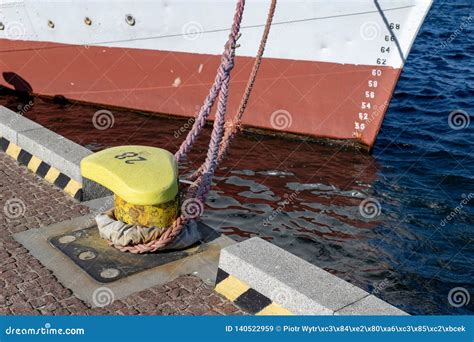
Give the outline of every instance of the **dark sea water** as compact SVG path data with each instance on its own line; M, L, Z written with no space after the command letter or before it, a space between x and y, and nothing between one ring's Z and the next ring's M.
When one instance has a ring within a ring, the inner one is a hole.
M466 122L461 130L449 121L449 113L458 110L466 111L460 118L473 120L474 106L474 46L473 23L467 17L474 16L473 1L436 1L415 43L395 92L372 155L304 142L286 141L269 137L240 136L233 145L229 157L219 170L204 216L205 222L238 240L259 236L363 288L411 314L474 314L474 157L473 144L474 122ZM92 115L100 108L82 105L60 104L33 98L34 106L24 115L94 150L125 143L155 145L175 152L184 136L178 133L184 122L118 111L114 111L115 125L99 135L92 125ZM203 138L185 166L191 170L203 159L207 145ZM4 94L0 99L1 104L18 111L30 100Z

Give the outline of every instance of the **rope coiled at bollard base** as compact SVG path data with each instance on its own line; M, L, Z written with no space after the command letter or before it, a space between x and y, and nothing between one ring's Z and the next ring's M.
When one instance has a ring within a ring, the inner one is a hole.
M186 248L202 240L202 235L199 229L197 229L197 222L193 220L187 221L180 233L172 238L162 235L169 227L148 227L135 224L128 224L118 220L114 216L113 209L95 216L100 236L109 242L110 245L124 252L129 252L137 254L141 253L150 252L157 250L173 250ZM158 244L152 242L159 240L164 239ZM134 246L141 246L137 248L130 248Z

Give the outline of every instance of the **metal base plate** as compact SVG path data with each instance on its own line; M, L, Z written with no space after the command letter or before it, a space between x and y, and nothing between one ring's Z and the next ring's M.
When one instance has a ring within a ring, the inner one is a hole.
M108 245L107 241L100 237L97 227L91 227L51 237L49 241L52 245L63 253L95 280L102 283L109 283L145 270L160 266L204 251L208 248L206 242L215 239L218 234L211 228L202 224L198 225L204 239L188 249L142 254L123 253Z
M65 236L73 235L78 231L86 231L90 228L96 229L95 219L96 213L78 217L70 220L35 229L31 229L14 234L15 240L28 249L29 253L43 264L47 269L51 270L60 283L73 291L74 296L94 307L97 305L94 300L95 292L99 289L106 286L102 283L95 280L72 259L52 244L52 240ZM173 280L181 275L192 274L197 276L210 285L214 285L221 249L236 243L231 238L218 233L204 224L197 224L205 239L194 248L199 248L199 252L193 252L193 248L186 250L188 256L162 265L146 269L140 272L119 279L115 277L113 281L107 283L106 287L114 293L115 300L123 299L134 293L156 286L160 286ZM99 212L107 208L106 204L112 204L108 198L101 200L106 203L94 203ZM103 243L103 249L96 248L103 253L120 253L107 245ZM156 256L161 257L169 252L156 253ZM82 244L84 248L95 247L90 244ZM118 264L117 260L113 259L115 268ZM85 254L85 259L90 258L90 254ZM141 259L144 255L132 257ZM100 241L97 235L94 241ZM107 275L114 274L110 270Z

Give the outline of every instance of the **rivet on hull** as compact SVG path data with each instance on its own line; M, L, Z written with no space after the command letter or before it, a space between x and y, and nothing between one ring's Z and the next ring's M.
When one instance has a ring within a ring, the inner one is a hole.
M135 19L131 14L127 14L125 17L125 20L128 25L133 26L135 25Z

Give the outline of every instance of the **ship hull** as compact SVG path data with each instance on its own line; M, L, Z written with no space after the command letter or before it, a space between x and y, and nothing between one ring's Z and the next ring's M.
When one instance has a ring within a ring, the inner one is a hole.
M405 33L400 29L400 42L389 40L396 35L388 26L385 32L376 9L349 21L357 26L357 31L353 37L348 34L325 55L323 37L318 48L311 45L311 41L292 47L291 39L282 35L293 23L286 22L276 14L275 22L284 24L273 26L268 48L243 120L245 126L273 132L347 141L371 148L375 141L406 57L428 8L427 2L405 0L397 3L411 3L411 7L394 7L386 12L393 17L390 25L407 27ZM193 36L186 39L169 37L162 45L142 40L102 42L110 37L101 36L100 43L87 43L80 31L68 38L49 37L51 29L43 33L37 33L34 38L25 34L15 39L0 39L0 66L3 70L3 86L47 96L63 96L72 100L192 118L208 92L220 61L219 52L227 34L225 30L214 36L202 34L198 45ZM253 50L258 44L260 31L250 29L252 23L244 22L242 44L248 48L238 48L235 68L232 75L228 114L233 115L237 108L253 63ZM334 16L321 26L321 33L335 31L348 18ZM248 20L265 21L265 15L259 15L257 20L252 15L256 13L265 14L266 5L257 7L248 6L247 11L254 11ZM319 23L296 29L294 34L305 35L309 28L317 34ZM415 13L418 22L404 23L402 18L408 10ZM337 13L337 6L326 5L322 12ZM229 2L222 13L232 14L233 3ZM378 32L362 32L368 22ZM369 48L375 50L391 48L390 52L367 52ZM204 18L197 13L197 22L204 22ZM347 56L348 49L355 49L351 56ZM117 31L118 38L123 38L123 32ZM374 6L367 1L360 1L367 6ZM190 19L184 17L182 27ZM25 3L24 11L32 10ZM302 51L292 51L299 46ZM39 24L29 23L34 28ZM292 18L299 18L296 12Z

